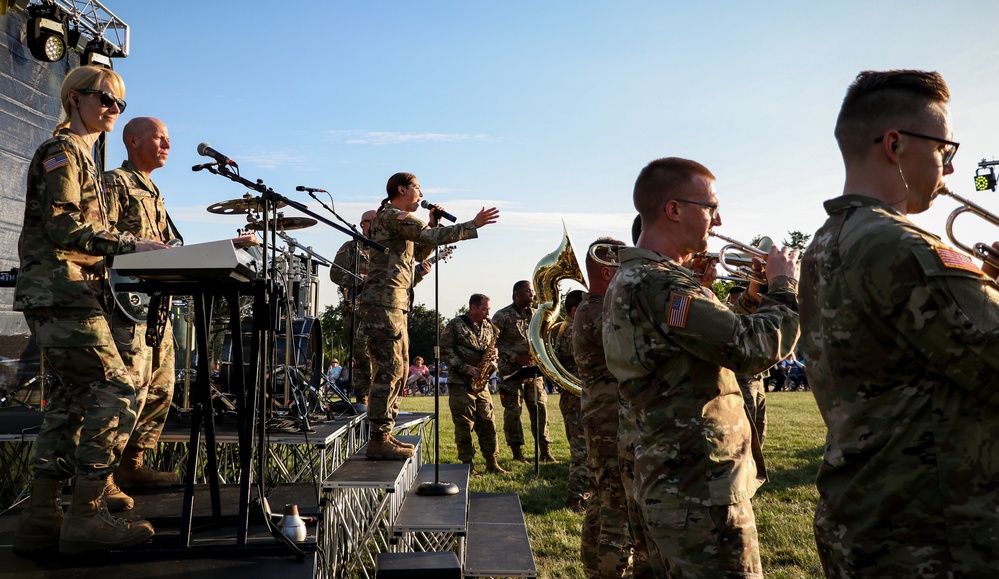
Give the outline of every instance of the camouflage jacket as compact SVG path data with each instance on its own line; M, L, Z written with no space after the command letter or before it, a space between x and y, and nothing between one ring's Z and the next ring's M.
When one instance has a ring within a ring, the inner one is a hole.
M664 255L637 248L623 248L620 253L621 265L605 296L603 342L608 368L620 383L620 395L639 436L635 460L635 495L642 505L667 508L734 504L751 498L767 477L758 439L751 425L734 372L760 372L790 353L799 336L795 280L784 277L775 278L755 314L743 317L732 312L694 278L691 272Z
M105 173L104 177L109 195L109 221L117 230L130 232L138 239L157 241L166 243L179 236L170 226L162 196L154 183L137 169L130 161L126 160L121 167Z
M342 245L334 258L334 264L341 266L343 270L331 266L329 279L341 288L341 296L348 300L352 297L349 291L357 285L361 285L367 276L370 266L370 249L366 244L351 240ZM362 281L358 282L354 277L346 272L354 273L355 263L357 268L356 274L361 277Z
M601 420L613 419L616 423L619 406L618 383L607 368L602 341L602 322L603 296L591 294L587 292L576 312L573 326L572 339L574 360L582 383L581 402L584 421L591 416Z
M441 342L442 356L450 369L449 384L470 384L473 378L464 371L464 366L468 365L478 368L493 336L498 330L487 320L475 325L467 315L461 315L451 320L441 334Z
M18 243L20 266L13 306L16 311L42 307L107 309L105 257L135 251L135 237L129 233L119 233L110 228L107 210L108 201L89 149L81 138L68 130L62 130L58 135L44 142L37 150L29 167L23 224Z
M567 318L551 331L556 332L553 342L554 352L555 356L565 369L574 375L578 377L578 369L573 356L573 328L574 318Z
M416 276L414 269L416 262L425 260L436 246L477 237L477 229L473 221L451 226L431 228L410 212L402 211L391 205L385 205L379 209L369 228L369 238L388 247L388 253L370 251L369 276L366 280L359 300L362 305L379 305L408 311L411 305L411 292Z
M522 367L516 359L522 354L531 354L528 339L528 331L531 319L535 311L535 307L529 306L519 312L512 303L496 312L491 320L501 334L497 340L499 375L508 376Z
M899 540L915 555L921 546L936 545L956 561L980 560L980 553L999 553L999 492L999 446L994 442L999 418L999 290L968 257L956 252L888 205L865 196L845 195L824 203L829 219L816 233L802 264L802 339L810 384L828 430L824 457L817 480L821 500L815 526L836 528L836 542L848 548L861 542ZM996 571L995 559L987 573L980 567L963 568L966 576L988 576ZM937 568L941 575L961 567Z

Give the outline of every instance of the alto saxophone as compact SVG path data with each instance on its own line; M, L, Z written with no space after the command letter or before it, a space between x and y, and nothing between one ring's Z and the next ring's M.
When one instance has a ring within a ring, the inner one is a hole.
M496 361L491 355L499 335L499 331L493 325L492 330L492 334L483 353L483 357L478 366L478 371L470 386L472 392L478 393L487 387L490 377L498 368ZM492 322L487 320L487 322L492 326Z

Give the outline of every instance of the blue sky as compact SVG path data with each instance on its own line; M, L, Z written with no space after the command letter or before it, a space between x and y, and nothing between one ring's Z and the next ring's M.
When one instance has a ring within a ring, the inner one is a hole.
M173 145L168 165L152 174L189 243L229 237L244 223L240 217L211 215L204 209L210 204L240 197L246 191L231 181L190 168L208 160L196 154L196 144L206 141L238 162L243 178L260 179L278 192L303 202L312 202L296 185L325 188L332 194L337 211L352 221L383 198L386 179L396 171L410 171L419 177L426 197L466 221L483 205L501 208L500 222L480 230L480 239L460 243L452 260L441 267L441 313L449 318L474 291L492 296L494 310L509 303L513 282L531 278L536 262L559 244L563 218L580 249L601 234L629 240L633 180L648 161L665 155L700 160L715 173L724 224L718 231L741 240L765 233L779 242L792 228L811 233L825 220L821 201L841 194L843 171L831 132L845 88L863 69L916 68L940 71L950 84L952 125L960 145L950 188L999 213L994 193L974 193L971 185L977 161L999 154L997 107L999 39L991 30L996 4L984 1L786 2L388 2L130 2L107 0L104 4L131 27L131 52L114 64L126 81L128 108L111 139L110 164L124 158L119 129L131 116L158 116L168 125ZM347 237L322 225L291 234L330 259ZM916 222L940 234L954 202L944 197ZM966 216L969 242L999 237ZM416 301L433 307L434 285L431 279L417 287ZM323 278L322 304L336 303L332 283Z

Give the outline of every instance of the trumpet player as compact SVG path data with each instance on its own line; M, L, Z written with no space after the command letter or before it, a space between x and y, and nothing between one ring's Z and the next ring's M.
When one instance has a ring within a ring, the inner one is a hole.
M751 497L768 478L757 435L748 420L743 398L733 372L761 372L790 353L798 338L796 250L771 248L766 260L769 289L751 315L738 315L729 310L681 264L693 254L706 251L709 229L721 225L713 174L700 163L680 158L666 158L653 161L640 172L634 187L634 203L641 216L642 230L636 247L619 250L620 268L611 281L605 297L602 339L608 368L618 381L624 418L636 431L633 495L644 521L645 532L658 576L763 576Z
M846 168L842 196L824 202L829 217L815 235L802 263L801 311L804 356L809 360L809 381L827 428L826 451L816 479L820 495L813 526L820 558L828 577L992 577L999 566L999 449L994 440L999 420L999 301L994 268L983 269L907 219L928 209L944 186L959 144L952 140L948 110L949 90L940 73L911 70L862 71L848 88L836 122L835 135Z
M442 357L449 365L448 395L458 456L462 463L470 465L471 476L479 476L473 463L475 452L472 440L472 431L478 436L479 448L486 459L486 473L504 474L508 472L498 464L497 433L494 420L492 400L488 387L489 377L496 368L498 353L495 345L499 332L489 320L490 300L486 295L475 293L469 298L468 312L451 320L441 334L441 345Z

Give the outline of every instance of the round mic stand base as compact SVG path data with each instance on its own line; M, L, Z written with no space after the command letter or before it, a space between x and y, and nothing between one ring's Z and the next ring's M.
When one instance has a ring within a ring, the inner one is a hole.
M457 485L453 483L440 481L434 482L425 482L420 484L415 490L416 494L424 496L447 496L459 494L459 489Z

